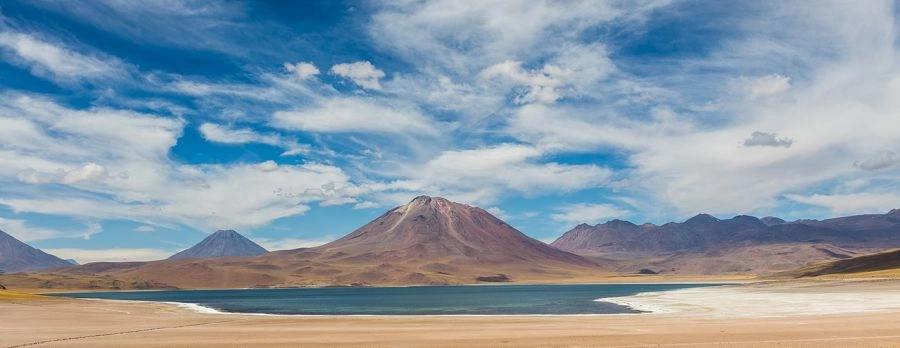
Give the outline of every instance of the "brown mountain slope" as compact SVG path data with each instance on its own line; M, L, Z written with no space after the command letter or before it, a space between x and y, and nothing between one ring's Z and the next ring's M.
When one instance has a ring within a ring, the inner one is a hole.
M527 236L482 209L452 202L442 198L422 196L405 205L393 209L343 238L319 247L273 253L273 258L301 259L310 264L301 269L316 274L319 278L326 277L337 283L357 282L395 284L447 284L472 283L479 279L489 279L501 273L513 281L572 278L583 276L601 276L605 274L597 264L585 258L553 248Z
M843 276L847 277L862 276L871 276L900 277L900 249L867 255L841 260L818 264L790 271L778 273L773 276L776 278L797 278L827 276Z
M501 265L513 263L525 263L537 266L572 264L586 266L594 266L591 262L579 256L553 248L541 242L528 237L482 209L448 201L442 198L422 196L416 198L406 205L395 208L345 237L314 249L325 254L340 255L340 259L366 261L377 259L382 262L429 263L439 260L457 265Z
M142 263L96 263L47 273L27 275L9 280L0 276L0 280L27 287L74 288L111 288L174 287L185 288L283 287L295 286L363 284L376 285L442 284L468 284L489 281L562 281L578 279L599 279L610 274L591 260L553 248L541 242L528 237L480 208L451 202L442 198L422 196L403 206L395 208L341 239L319 247L272 252L261 256L171 260Z

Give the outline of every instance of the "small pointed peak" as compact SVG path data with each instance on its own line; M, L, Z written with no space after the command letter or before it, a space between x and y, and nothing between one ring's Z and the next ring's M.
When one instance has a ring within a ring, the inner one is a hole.
M582 223L578 225L573 229L584 229L591 228L592 226L586 223Z
M701 213L685 221L685 223L701 223L716 222L720 220L711 215L705 213Z

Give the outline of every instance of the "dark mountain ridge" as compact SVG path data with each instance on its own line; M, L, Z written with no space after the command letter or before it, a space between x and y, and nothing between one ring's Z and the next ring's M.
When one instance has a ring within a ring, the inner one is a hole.
M48 254L38 249L32 247L24 243L4 232L0 230L0 271L7 273L20 272L61 267L72 266L72 264L53 255Z
M715 262L731 264L729 272L762 272L786 269L811 263L846 258L878 250L900 247L900 210L895 209L886 214L869 214L818 220L799 220L790 222L774 217L758 218L741 214L729 219L718 219L708 214L700 214L681 223L670 222L660 226L646 224L639 226L619 220L615 220L593 226L582 224L567 232L551 244L559 249L582 255L622 261L620 271L627 271L641 264L681 272L710 273L709 268L722 269ZM759 260L737 260L745 255L759 258ZM769 258L773 263L766 263L765 258Z

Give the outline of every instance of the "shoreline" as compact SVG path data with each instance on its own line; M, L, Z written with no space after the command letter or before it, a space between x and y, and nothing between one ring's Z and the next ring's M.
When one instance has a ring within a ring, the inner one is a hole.
M150 292L173 291L202 291L225 290L272 290L295 289L356 288L404 288L427 287L451 287L508 286L531 285L561 286L574 285L642 285L653 284L668 285L672 284L697 285L709 284L724 285L732 285L751 284L770 281L756 278L743 277L729 278L719 278L713 277L709 280L689 280L697 277L688 277L683 282L680 278L662 279L658 281L630 281L618 282L614 277L598 281L572 282L530 282L526 281L520 282L496 282L463 284L437 285L418 284L410 285L369 285L363 286L319 285L286 287L242 287L232 288L228 287L220 288L150 289L128 289L124 290L108 289L17 289L17 291L30 293L38 295L51 295L105 292ZM628 275L622 278L633 278Z
M495 317L568 316L593 316L646 314L664 312L665 310L636 303L615 300L626 296L622 296L603 298L597 298L590 301L610 303L636 312L612 313L571 313L549 314L410 314L289 314L283 314L252 312L231 312L196 303L171 301L112 299L84 297L71 297L65 295L73 295L97 293L98 292L61 292L57 293L46 293L42 295L56 298L101 301L119 301L130 302L170 304L200 314L239 315L266 316L281 316L285 317L302 316L325 317L418 317ZM536 285L555 286L602 285L707 285L714 287L740 285L746 283L700 282L660 282L658 283L587 283L565 284L504 284L504 286L532 286ZM141 290L135 291L127 290L103 292L104 293L130 293L176 291L255 290L322 289L324 288L238 288L236 289L222 289L164 290ZM407 286L401 288L409 288L448 287L441 284L441 286ZM672 291L680 289L665 290L653 291L653 293ZM364 288L398 288L396 287L360 287ZM639 292L629 296L639 295L648 292ZM486 284L481 286L489 286L492 284Z

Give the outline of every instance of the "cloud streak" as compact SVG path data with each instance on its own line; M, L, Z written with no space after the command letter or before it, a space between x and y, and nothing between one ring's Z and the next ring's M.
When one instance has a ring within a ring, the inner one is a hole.
M83 54L61 45L48 42L34 36L27 34L4 31L0 33L0 52L4 53L10 61L28 67L32 74L58 83L67 84L84 81L97 81L107 79L122 79L129 76L128 67L118 59L106 57L101 57Z

